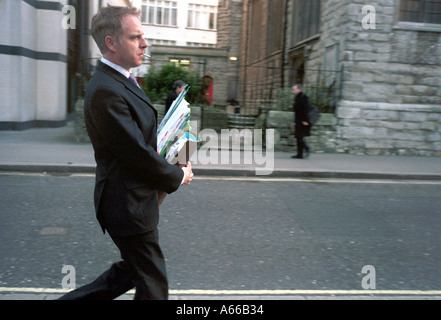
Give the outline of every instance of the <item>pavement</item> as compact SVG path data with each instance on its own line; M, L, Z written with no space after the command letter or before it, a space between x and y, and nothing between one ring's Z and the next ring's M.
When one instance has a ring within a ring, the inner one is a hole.
M312 153L308 159L291 159L294 153L278 152L262 154L266 158L264 163L261 158L252 158L251 163L245 163L244 158L245 152L235 152L228 149L222 150L211 150L213 156L210 161L196 155L192 159L196 183L198 176L213 176L261 178L336 179L376 179L425 180L441 181L441 157L381 156L373 156L342 154L318 154ZM0 172L42 172L66 174L73 173L95 173L95 165L93 149L90 143L80 143L76 141L73 122L69 122L66 126L59 128L35 128L22 131L0 131ZM176 293L171 293L170 300L229 299L273 300L335 299L441 299L441 291L433 295L424 296L418 295L370 295L366 294L354 295L352 293L332 295L324 293L311 294L293 293L273 295L255 295L247 296L230 294L193 295L189 296ZM0 288L0 300L52 300L62 293L46 291L40 292L31 288L22 292ZM221 158L217 153L227 152L228 160L226 164L219 163ZM257 175L256 168L267 167L267 175ZM120 299L132 299L134 294L125 294Z
M216 150L212 148L208 153L206 149L203 155L197 153L191 158L196 180L198 175L246 176L260 178L276 177L285 178L341 178L364 179L406 179L429 180L441 180L441 157L393 156L374 156L343 154L320 154L312 153L308 159L291 159L294 153L278 152L263 154L258 158L250 153L251 161L245 162L246 151ZM67 126L59 128L35 128L22 131L0 131L0 171L60 172L65 173L95 173L95 163L93 149L90 143L82 143L76 142L73 122L69 122ZM221 164L223 151L227 155L226 164ZM257 170L266 168L264 175Z

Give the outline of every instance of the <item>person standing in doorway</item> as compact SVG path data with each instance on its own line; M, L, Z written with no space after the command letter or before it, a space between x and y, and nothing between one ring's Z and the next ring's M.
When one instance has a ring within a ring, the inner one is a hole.
M309 156L311 150L305 140L305 137L310 135L310 121L308 115L309 105L308 96L302 92L302 85L297 84L293 86L292 90L295 96L294 106L295 118L291 128L295 131L295 136L297 143L297 154L291 157L300 159L304 158L303 153L304 149L306 152L305 157Z
M122 260L114 264L93 282L76 289L61 297L60 300L75 299L113 299L136 287L135 299L159 299L164 300L168 298L168 283L165 266L165 260L159 245L157 228L159 217L158 192L172 193L182 185L189 184L193 177L190 162L181 167L170 164L157 154L157 113L150 100L139 86L131 73L131 69L142 64L144 52L147 47L140 19L141 13L135 8L110 6L102 8L92 19L92 35L103 56L87 88L85 99L85 116L86 128L93 146L97 165L94 198L96 215L103 231L108 233L120 251Z

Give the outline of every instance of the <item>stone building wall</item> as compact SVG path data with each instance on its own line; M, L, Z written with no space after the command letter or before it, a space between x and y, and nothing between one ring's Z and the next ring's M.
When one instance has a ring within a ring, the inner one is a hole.
M369 19L367 25L374 28L363 28L362 22L366 14L361 11L367 2L362 0L344 1L328 0L321 2L321 26L320 37L304 44L304 49L308 52L307 69L342 70L340 99L337 104L336 115L336 151L347 153L441 156L441 72L441 25L427 25L398 21L399 0L373 0L368 3L375 8L375 27ZM306 70L305 81L311 75Z
M322 114L320 119L313 127L311 131L311 136L306 138L307 142L310 146L314 153L333 153L337 152L336 128L337 118L331 114ZM274 136L275 138L274 145L275 151L294 152L296 147L295 144L296 144L293 132L290 128L290 124L294 118L294 113L286 111L271 111L267 113L266 122L266 128L275 130Z
M362 13L363 1L353 1L347 7L347 35L344 41L342 61L344 67L342 100L337 108L339 151L352 153L410 155L441 155L441 77L441 25L437 33L428 29L419 29L413 24L397 21L398 1L394 0L378 1L369 2L375 7L376 21L375 29L363 29L361 24L364 14Z
M439 75L441 70L441 24L437 32L426 29L419 29L413 24L397 21L396 17L398 1L394 0L381 1L377 0L369 3L375 8L376 20L375 29L363 29L361 22L365 15L361 12L365 1L353 1L347 7L347 31L344 42L342 62L345 67L344 83L345 87L343 100L370 102L379 102L397 104L434 104L441 105L441 84Z
M338 120L337 134L338 140L338 152L375 155L379 154L398 155L441 156L441 106L418 104L400 104L350 101L341 101L337 112Z

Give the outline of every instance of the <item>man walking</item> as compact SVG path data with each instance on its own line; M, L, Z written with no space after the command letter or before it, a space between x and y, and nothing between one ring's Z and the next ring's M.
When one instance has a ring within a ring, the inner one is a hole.
M121 253L122 261L116 263L93 282L66 294L60 299L113 299L136 287L135 299L168 299L168 284L164 258L158 242L158 231L157 226L159 218L158 192L172 193L182 185L189 184L193 177L190 163L185 167L180 167L170 164L157 154L156 145L157 113L149 99L141 89L130 72L131 68L141 65L147 44L143 36L139 10L133 8L109 6L101 9L92 20L92 35L103 56L97 67L96 72L90 81L85 98L85 117L86 127L94 149L97 166L94 199L97 218L104 232L108 232Z
M295 117L294 122L292 127L295 131L295 135L297 143L297 154L291 157L294 158L303 158L303 150L306 150L306 157L308 157L310 153L310 148L306 142L304 137L310 135L310 121L308 116L309 104L307 95L302 92L302 85L296 83L292 89L295 96L294 107Z

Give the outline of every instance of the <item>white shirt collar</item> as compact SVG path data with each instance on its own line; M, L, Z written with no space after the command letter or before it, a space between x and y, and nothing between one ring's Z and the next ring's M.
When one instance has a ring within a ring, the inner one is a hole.
M105 64L119 72L128 79L131 73L122 67L108 60L103 57L101 58L101 62Z

